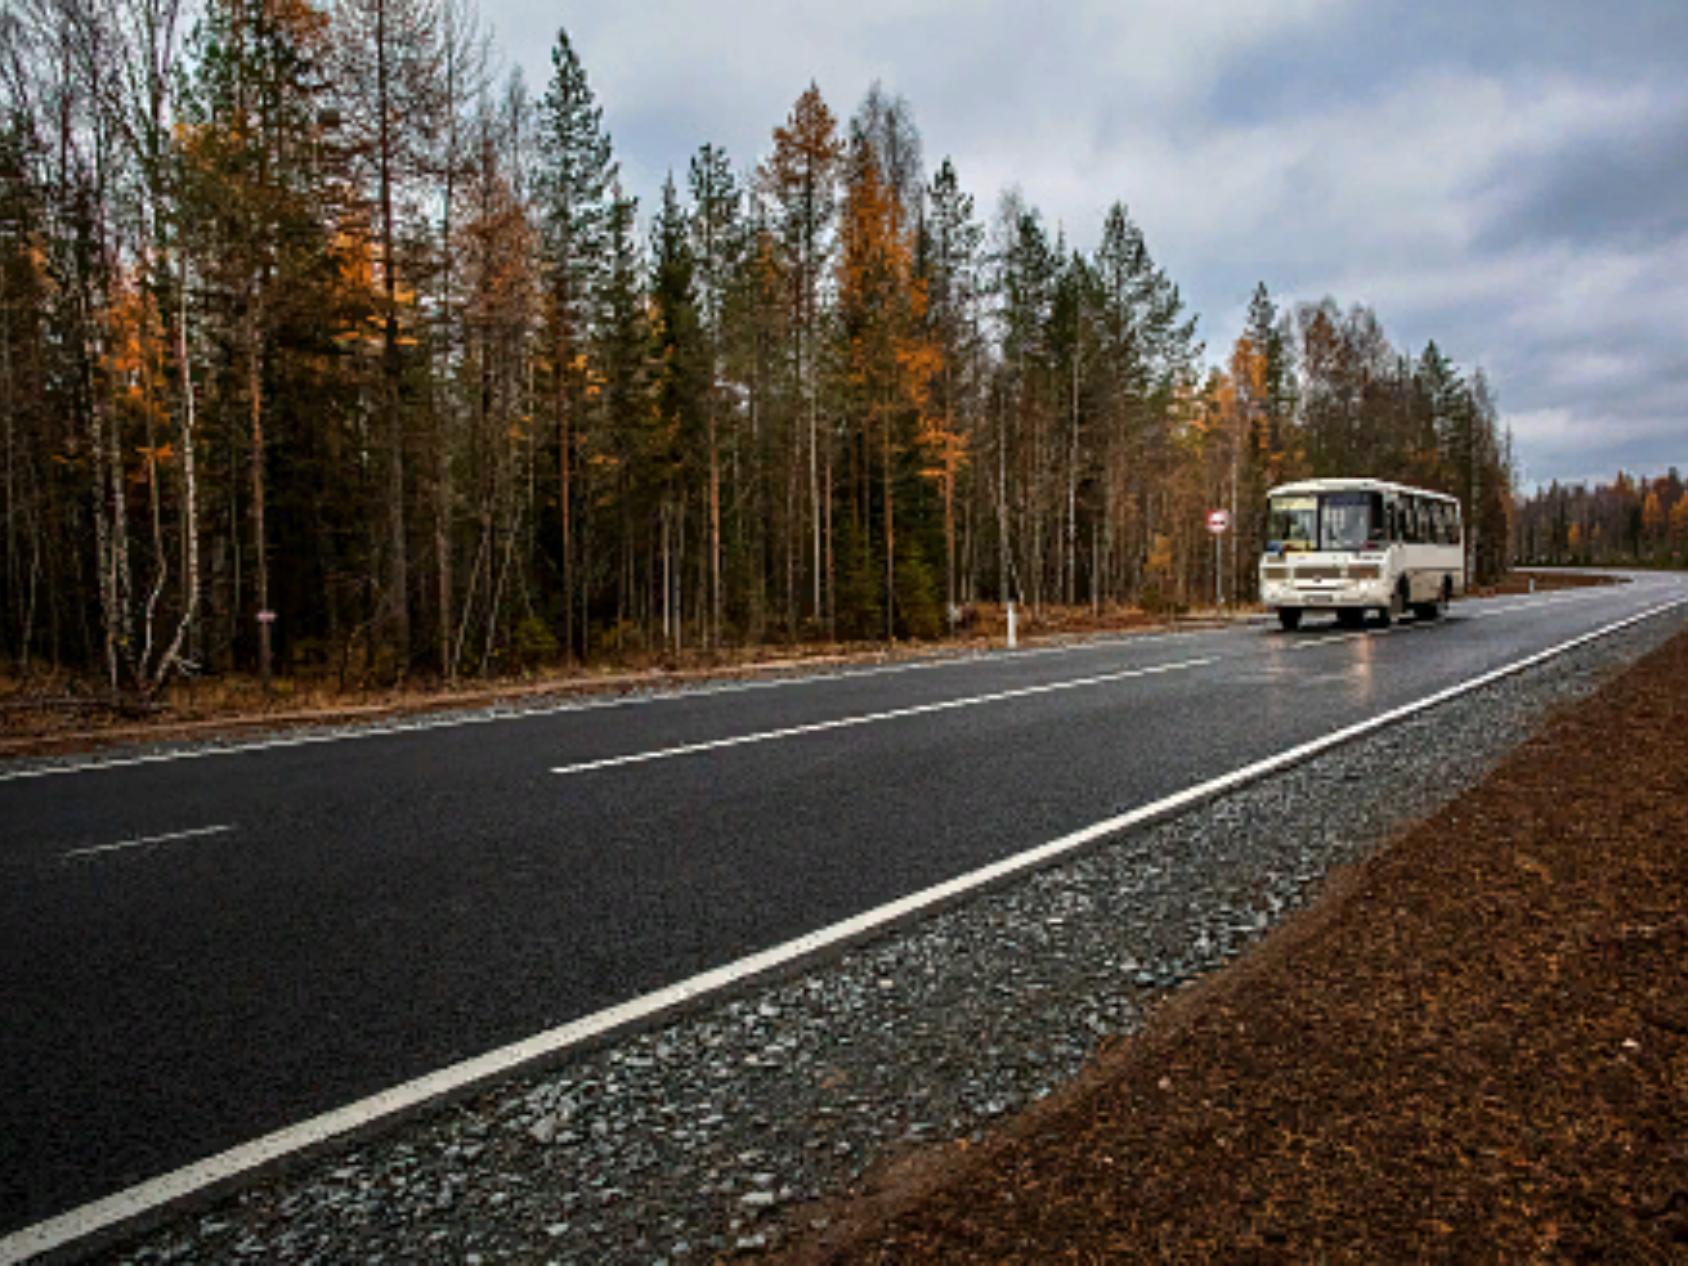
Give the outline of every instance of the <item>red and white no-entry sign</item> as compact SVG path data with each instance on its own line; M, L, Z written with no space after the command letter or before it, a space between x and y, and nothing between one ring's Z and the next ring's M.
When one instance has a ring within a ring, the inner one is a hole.
M1206 526L1208 531L1216 536L1223 534L1229 529L1231 522L1231 517L1228 511L1224 509L1215 509L1208 512L1206 519Z

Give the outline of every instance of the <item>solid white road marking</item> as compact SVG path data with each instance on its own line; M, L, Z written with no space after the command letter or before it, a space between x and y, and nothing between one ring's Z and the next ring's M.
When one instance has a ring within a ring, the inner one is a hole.
M77 848L64 852L62 858L86 857L168 842L220 834L234 829L233 824L218 824L140 837L118 842Z
M0 1238L0 1266L57 1249L202 1190L445 1095L452 1094L626 1026L840 944L1017 873L1039 867L1096 840L1170 814L1412 716L1688 602L1681 596L1385 713L898 900L639 997L405 1083L261 1137Z
M1211 658L1202 658L1115 672L950 700L851 716L827 721L793 726L554 767L551 772L565 775L642 763L809 734L854 727L896 719L952 710L1007 700L1144 677L1208 665L1216 662Z

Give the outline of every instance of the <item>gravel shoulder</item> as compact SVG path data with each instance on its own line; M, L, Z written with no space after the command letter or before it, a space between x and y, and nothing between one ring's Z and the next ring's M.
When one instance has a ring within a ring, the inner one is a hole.
M1154 1010L1140 1035L1106 1048L1074 1084L973 1147L930 1149L879 1172L788 1260L802 1262L1234 1260L1681 1261L1688 1256L1688 796L1688 633L1645 658L1592 700L1562 713L1477 786L1331 882L1322 898L1231 967Z
M1586 696L1611 674L1685 626L1680 611L1648 621L1231 794L808 968L410 1120L364 1142L329 1151L101 1251L103 1259L127 1261L429 1261L684 1262L776 1250L845 1216L838 1196L876 1182L898 1158L995 1151L993 1125L1066 1090L1091 1062L1192 992L1183 988L1243 954L1318 892L1332 871L1364 862L1393 831L1473 785L1559 704Z

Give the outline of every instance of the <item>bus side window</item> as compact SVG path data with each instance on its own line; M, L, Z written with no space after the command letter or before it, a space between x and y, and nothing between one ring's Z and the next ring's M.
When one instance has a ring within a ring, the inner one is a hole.
M1403 540L1409 544L1418 543L1420 539L1419 524L1419 499L1409 495L1405 500L1404 506L1406 520Z

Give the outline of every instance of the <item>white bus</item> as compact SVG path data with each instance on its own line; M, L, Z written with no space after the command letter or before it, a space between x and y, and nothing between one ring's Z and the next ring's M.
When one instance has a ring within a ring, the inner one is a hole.
M1445 494L1371 479L1318 479L1281 485L1269 491L1266 551L1260 565L1260 594L1286 630L1297 629L1306 610L1333 610L1342 624L1358 628L1370 612L1378 612L1386 625L1411 608L1418 619L1438 619L1451 599L1465 592L1466 583L1460 502Z

